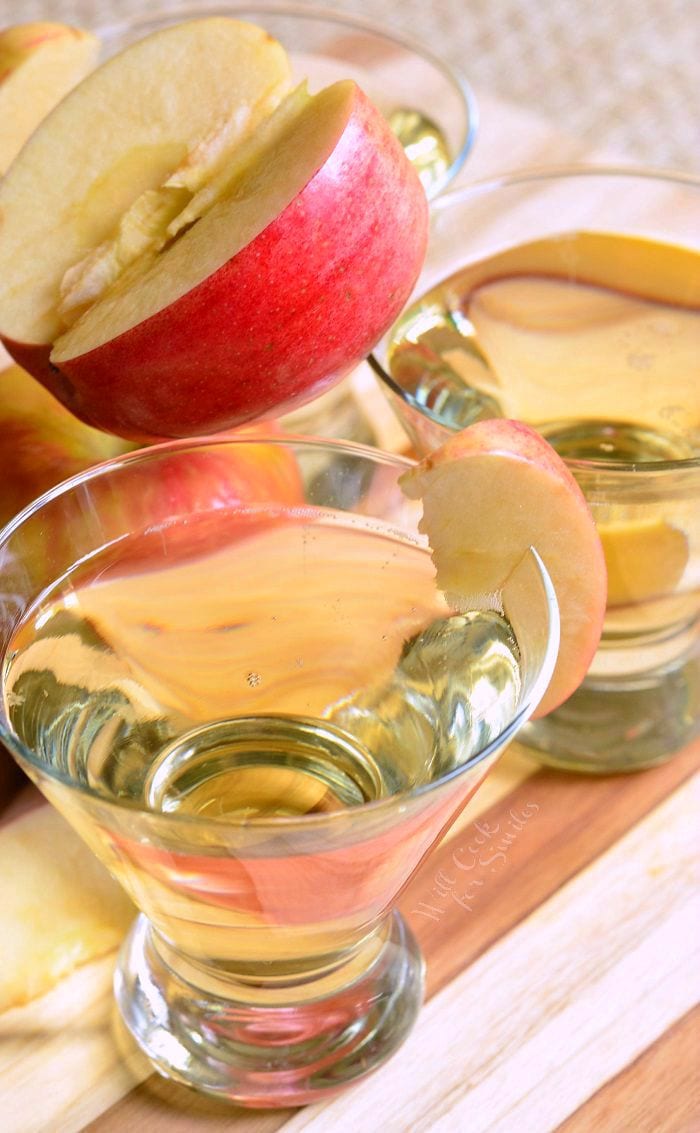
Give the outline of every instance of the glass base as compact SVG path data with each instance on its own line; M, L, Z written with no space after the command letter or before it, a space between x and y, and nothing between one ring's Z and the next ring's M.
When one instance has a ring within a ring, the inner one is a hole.
M700 734L700 656L696 653L674 664L632 677L587 678L576 692L559 708L544 718L528 722L517 739L542 763L561 769L600 774L642 770L665 762Z
M303 979L276 992L266 989L263 1003L254 1001L257 986L217 979L219 992L225 986L226 994L214 993L192 983L193 968L183 956L187 979L173 967L171 951L143 915L139 916L123 946L115 978L115 996L125 1024L159 1073L191 1087L245 1106L270 1107L298 1106L326 1098L376 1069L401 1045L416 1018L423 995L423 961L411 932L398 914L393 914L385 942L371 967L347 983L335 981L331 994L314 995L314 981ZM316 983L328 987L326 977Z

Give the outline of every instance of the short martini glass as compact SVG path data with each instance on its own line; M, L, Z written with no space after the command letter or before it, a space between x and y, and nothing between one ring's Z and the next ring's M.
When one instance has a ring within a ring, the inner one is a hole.
M0 647L3 677L1 735L17 760L127 890L140 912L122 950L114 984L119 1008L133 1036L161 1073L215 1095L255 1106L295 1105L322 1098L377 1068L405 1039L421 1003L423 964L411 932L394 908L399 892L468 801L508 742L533 711L550 680L558 648L559 619L552 585L535 551L526 552L503 589L500 608L474 609L437 589L430 551L417 528L421 505L405 497L400 480L411 462L359 446L313 439L179 441L130 454L74 478L42 497L0 533Z
M480 417L505 416L525 420L543 434L565 460L586 495L602 538L608 567L608 607L601 646L583 686L556 712L528 726L522 737L545 763L588 772L633 771L665 761L699 734L700 711L700 179L645 169L584 166L524 171L446 194L433 204L429 253L416 298L375 350L374 366L418 453L425 453Z

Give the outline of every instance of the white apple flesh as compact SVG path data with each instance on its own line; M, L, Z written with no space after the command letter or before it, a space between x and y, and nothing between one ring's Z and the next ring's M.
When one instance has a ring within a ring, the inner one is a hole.
M427 238L427 204L422 185L385 121L353 82L338 83L313 97L297 90L240 145L227 144L224 155L214 159L196 138L190 139L187 160L172 150L178 123L158 126L163 164L148 185L137 158L139 140L124 130L120 151L97 159L77 195L64 176L65 199L49 194L71 232L65 239L53 234L45 218L47 157L57 149L57 135L76 134L79 120L90 134L86 114L96 101L85 94L100 81L100 70L83 83L78 115L68 98L36 135L11 183L0 186L0 205L11 217L0 237L0 333L10 353L78 416L101 429L139 440L219 431L308 400L340 378L365 355L404 305L421 267ZM129 198L104 206L101 182L120 161L129 165ZM158 82L185 87L161 42L157 70ZM133 68L128 51L121 58L135 85L144 85L143 67ZM211 110L199 127L200 140L220 126ZM197 24L181 25L183 42ZM150 36L151 45L167 33Z
M4 173L35 128L56 104L96 65L100 47L98 39L89 32L58 23L37 22L16 25L0 31L0 174Z

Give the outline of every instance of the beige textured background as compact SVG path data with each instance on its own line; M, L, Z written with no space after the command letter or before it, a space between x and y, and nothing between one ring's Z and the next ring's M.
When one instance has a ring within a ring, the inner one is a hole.
M333 10L359 13L418 40L460 67L477 89L500 96L548 118L572 138L594 147L611 149L639 162L700 173L700 0L345 0L325 5ZM145 5L142 0L0 0L0 25L45 18L92 26L166 6L164 2ZM510 168L505 154L503 168Z

